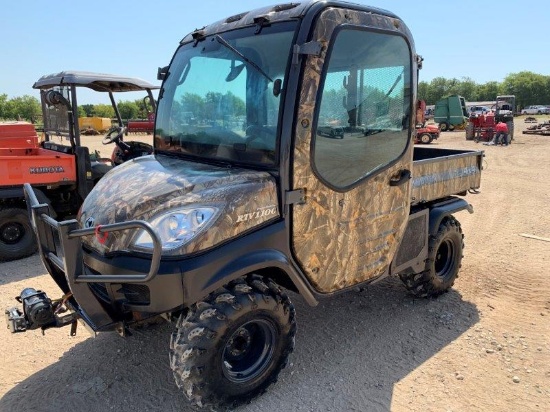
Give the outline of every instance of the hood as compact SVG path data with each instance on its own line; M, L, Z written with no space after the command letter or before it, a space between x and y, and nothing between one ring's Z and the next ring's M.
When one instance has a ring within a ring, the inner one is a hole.
M274 178L266 172L235 168L227 168L204 164L161 155L141 157L116 167L101 179L84 201L79 213L78 220L81 227L91 227L134 220L150 221L157 216L170 210L190 205L213 206L219 210L217 217L210 227L180 249L166 252L170 254L184 254L199 251L213 246L265 222L277 218L279 214L276 185ZM102 253L128 250L135 235L132 231L110 232L106 240L101 242L96 237L90 236L82 239L86 245Z
M433 133L438 133L440 130L438 126L433 124L427 124L426 127L427 131Z

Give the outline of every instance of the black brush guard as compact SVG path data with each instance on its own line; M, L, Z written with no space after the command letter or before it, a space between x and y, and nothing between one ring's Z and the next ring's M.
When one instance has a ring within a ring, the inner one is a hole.
M49 273L66 295L71 295L66 304L95 332L100 331L120 329L122 325L111 317L89 288L88 283L147 283L156 277L160 263L162 251L162 244L156 232L147 222L137 220L99 226L101 227L78 229L78 222L74 219L59 222L52 218L48 205L39 203L32 187L28 184L24 184L24 192L32 226L36 234L39 253L42 261ZM151 236L154 245L150 268L148 273L132 273L112 275L93 275L84 273L81 237L125 230L142 229L147 231Z

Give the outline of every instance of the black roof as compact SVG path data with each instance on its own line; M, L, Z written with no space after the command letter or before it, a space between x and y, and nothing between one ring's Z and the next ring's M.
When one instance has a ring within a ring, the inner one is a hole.
M260 8L237 14L211 24L195 31L185 36L181 41L182 44L192 41L194 33L199 33L204 36L227 31L246 26L253 25L265 18L271 23L299 18L303 18L309 10L327 7L344 7L353 9L366 11L391 17L398 17L389 11L360 4L337 0L307 0L309 1L287 3L269 6Z
M148 89L159 89L159 87L139 78L134 78L108 74L78 71L64 71L59 73L42 76L38 81L34 83L33 88L38 89L45 89L65 85L72 85L86 87L99 92L121 92L140 91Z

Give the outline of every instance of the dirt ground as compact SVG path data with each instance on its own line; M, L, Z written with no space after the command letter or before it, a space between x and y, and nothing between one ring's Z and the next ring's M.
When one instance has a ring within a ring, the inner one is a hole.
M520 116L516 121L516 139L510 147L491 147L464 140L464 131L446 132L432 146L484 150L486 154L480 194L466 196L476 211L470 215L465 211L457 214L465 234L465 256L459 278L450 292L434 300L413 299L396 278L390 278L369 287L322 301L316 308L310 308L298 295L291 295L297 309L298 327L295 352L291 355L290 364L270 391L238 411L549 411L550 405L550 137L524 135L520 132L526 126ZM77 410L86 411L191 411L174 383L168 363L169 335L173 326L166 323L136 331L129 339L106 333L93 338L80 326L76 337L69 337L69 328L46 331L46 337L37 331L14 335L1 327L0 380L0 412ZM58 297L58 290L45 271L38 257L33 256L22 260L0 264L0 307L5 308L15 305L14 297L26 286L47 290L51 297ZM111 148L99 146L103 156L109 156Z

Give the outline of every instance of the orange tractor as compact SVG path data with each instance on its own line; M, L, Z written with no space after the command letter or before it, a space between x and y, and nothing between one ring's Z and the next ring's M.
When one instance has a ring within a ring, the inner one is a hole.
M59 217L69 217L77 212L82 202L97 181L116 165L139 156L152 153L152 146L141 142L124 142L123 137L125 129L113 95L116 92L145 91L153 102L152 90L159 88L140 79L94 73L68 71L40 78L32 87L40 90L44 124L44 138L41 142L33 125L25 122L10 122L0 123L0 216L0 261L14 260L35 253L37 246L28 215L23 192L23 183L30 183L34 188L40 203L47 204L52 212ZM108 93L120 126L112 127L103 138L103 144L115 143L112 159L102 159L90 154L88 148L81 145L76 90L81 87Z

